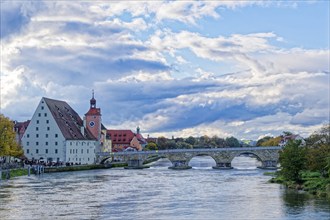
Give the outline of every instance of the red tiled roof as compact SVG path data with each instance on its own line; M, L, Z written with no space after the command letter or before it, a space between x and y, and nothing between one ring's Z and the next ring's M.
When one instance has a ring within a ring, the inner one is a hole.
M107 135L109 135L111 140L113 144L128 144L128 146L133 138L134 138L135 134L130 130L107 130Z
M101 111L100 108L90 108L89 111L84 115L101 115Z

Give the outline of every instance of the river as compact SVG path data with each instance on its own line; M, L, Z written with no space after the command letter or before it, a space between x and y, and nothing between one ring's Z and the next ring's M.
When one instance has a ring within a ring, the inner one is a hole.
M151 164L151 168L140 170L127 170L120 168L100 170L44 174L40 176L20 177L0 182L0 219L126 219L242 219L326 219L330 219L330 204L328 200L313 198L305 193L288 190L280 185L267 183L270 177L262 175L265 170L257 170L258 163L255 159L247 157L236 157L233 162L234 169L228 170L215 170L211 168L215 163L210 157L196 157L191 160L190 164L193 168L189 170L172 170L167 168L171 163L165 158Z

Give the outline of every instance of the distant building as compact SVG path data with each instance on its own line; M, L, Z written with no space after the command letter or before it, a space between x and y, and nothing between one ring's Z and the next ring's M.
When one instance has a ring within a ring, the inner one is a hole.
M15 121L13 122L14 124L14 130L16 134L16 141L20 146L22 143L22 138L30 122L30 120L28 120L24 122L19 122Z
M304 139L304 138L299 135L296 135L293 134L289 135L283 136L279 144L279 146L283 147L284 146L291 140L300 140L301 142L301 146L304 146L306 143Z
M137 129L137 133L135 133L130 130L115 130L111 129L107 130L107 134L111 140L112 144L112 151L114 152L118 152L123 151L128 148L130 147L140 151L147 145L147 141L144 138L140 133L140 129L139 126Z
M84 122L78 115L66 102L47 98L42 98L38 105L38 106L22 138L22 144L25 155L29 160L42 160L50 162L76 163L83 164L90 164L95 163L96 159L95 153L99 146L99 139L100 135L95 132L100 131L100 113L96 107L96 102L93 95L93 97L90 102L91 104L90 109L86 114L86 119Z

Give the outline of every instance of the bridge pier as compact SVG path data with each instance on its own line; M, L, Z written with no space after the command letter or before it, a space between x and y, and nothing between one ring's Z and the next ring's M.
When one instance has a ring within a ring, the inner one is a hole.
M215 169L227 170L228 169L233 169L233 167L232 167L230 162L217 162L215 167L214 165L212 168Z
M266 160L262 161L262 166L260 167L257 168L264 169L277 169L277 161L271 160Z
M144 161L140 159L132 159L127 161L128 166L126 167L123 168L125 169L137 169L150 168L148 167L143 165L143 163Z
M171 169L178 170L191 169L192 167L187 164L187 161L183 160L178 160L174 161L170 161L172 162L172 166L168 168Z

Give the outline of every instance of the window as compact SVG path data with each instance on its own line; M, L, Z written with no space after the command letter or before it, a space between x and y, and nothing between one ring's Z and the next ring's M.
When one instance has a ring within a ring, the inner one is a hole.
M45 145L48 146L48 142L45 142Z
M50 127L47 127L48 132L50 129Z
M78 150L77 148L76 151L76 155L78 151Z
M41 110L44 110L44 106L41 106Z
M26 142L27 146L29 146L29 142Z
M38 113L38 117L41 117L41 113Z
M36 134L36 138L40 137L39 136L39 134Z
M37 120L36 123L39 124L39 120Z
M58 134L55 134L55 138L59 137L58 136ZM71 145L72 145L72 144L71 143Z
M29 149L26 149L26 153L29 154Z
M37 147L39 144L39 142L36 142Z
M83 154L83 149L81 149L81 154Z
M72 154L72 149L70 149L70 154Z
M55 149L55 154L59 153L58 152L58 149Z
M47 113L44 113L44 116L47 117Z
M70 146L72 146L72 142L70 142Z
M36 151L37 155L39 152L39 150L37 148Z
M48 138L48 134L45 134L45 137Z
M46 123L49 124L49 120L46 120Z
M87 149L87 155L89 153L89 149Z
M31 135L27 134L27 138L31 137L29 136Z
M48 154L48 149L45 149L45 153ZM46 141L46 143L47 143L47 142Z
M88 157L88 162L90 160Z
M55 142L55 146L59 145L58 144L58 142Z
M36 131L40 130L38 129L40 128L36 127Z

